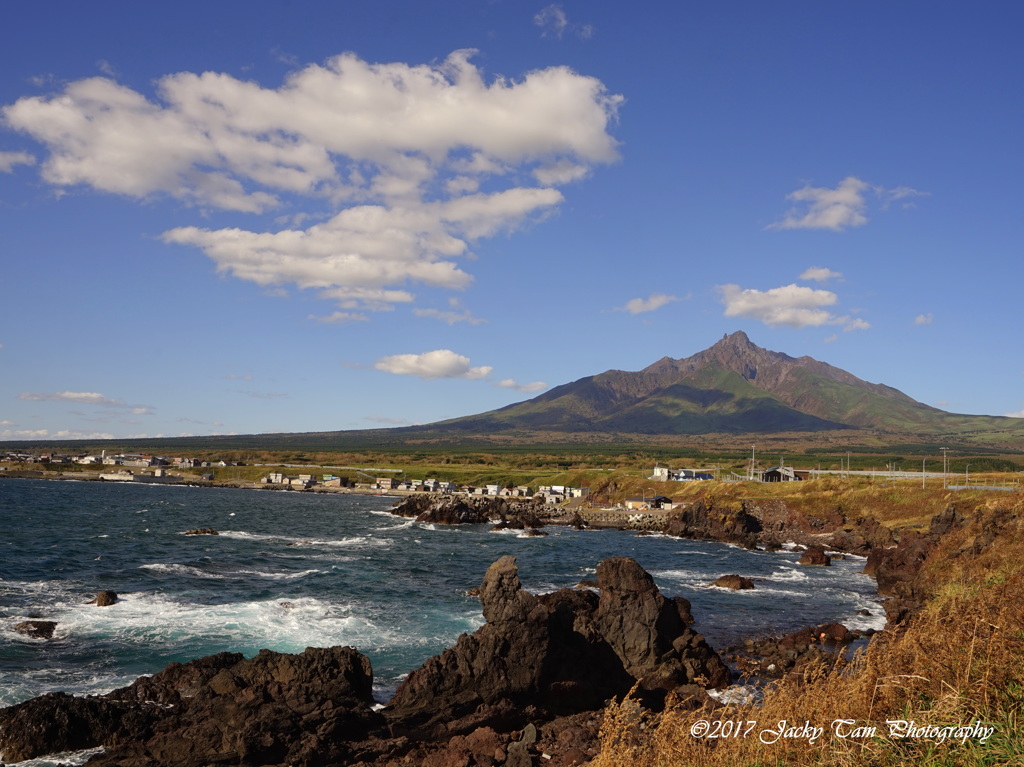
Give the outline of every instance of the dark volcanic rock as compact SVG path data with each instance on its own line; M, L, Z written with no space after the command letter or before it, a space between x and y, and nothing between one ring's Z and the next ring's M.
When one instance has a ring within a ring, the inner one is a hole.
M838 660L840 650L860 635L847 629L843 624L831 623L807 628L781 636L770 636L747 639L742 647L730 648L730 656L744 672L761 677L780 677L813 661L825 662L828 666Z
M852 521L845 516L840 509L819 509L812 513L791 509L783 499L761 499L744 501L742 505L745 512L753 516L761 526L758 536L759 543L769 549L775 549L790 541L803 545L825 545L832 549L866 556L873 548L890 546L896 543L892 531L872 517L858 517Z
M730 675L725 665L699 634L688 627L693 623L689 602L681 597L668 599L659 593L651 576L630 557L614 557L602 561L596 570L600 599L594 619L601 634L615 650L627 671L642 683L643 688L668 690L693 682L700 677L706 678L708 687L722 687L729 683Z
M808 566L825 566L830 565L831 560L823 547L819 546L809 546L802 554L797 564Z
M115 604L118 600L118 596L116 592L107 590L99 591L95 598L87 604L95 604L98 606L109 606Z
M754 589L754 584L750 579L734 574L720 577L711 585L734 590L747 590Z
M171 664L164 671L103 696L75 697L55 692L0 711L0 759L22 760L60 751L105 746L107 750L90 761L92 767L202 767L210 765L322 767L355 763L443 765L530 764L542 747L556 752L551 764L574 764L593 757L598 743L595 715L610 697L625 695L639 680L641 700L657 708L670 690L694 697L694 684L727 685L730 673L718 656L690 626L693 620L686 600L661 596L650 577L634 560L620 556L599 563L596 584L600 592L566 589L538 596L522 590L513 557L502 557L488 569L479 591L486 624L409 675L384 713L372 710L372 674L368 660L352 648L309 649L295 656L264 650L250 660L236 653L223 653L184 664Z
M310 648L296 656L264 651L248 661L238 654L223 653L186 664L173 664L164 671L104 696L77 698L56 692L0 711L0 748L4 759L18 760L55 752L105 745L108 751L92 760L91 765L200 767L211 765L319 764L351 760L354 747L374 732L383 732L383 719L372 710L372 678L368 659L351 648L340 647L324 649Z
M531 712L541 718L601 707L608 698L626 693L638 679L649 689L670 690L704 676L713 687L728 684L729 672L715 652L686 624L692 621L685 599L669 600L659 594L650 576L634 561L624 556L603 561L598 568L599 596L590 591L565 589L538 597L521 589L514 557L505 556L489 567L480 590L486 624L410 674L398 689L387 714L396 731L417 738L457 735L485 725L501 729L520 726Z
M415 518L417 522L444 524L478 524L500 519L498 529L525 529L542 527L543 523L538 513L538 502L491 496L475 496L423 493L406 497L390 510L393 514Z
M663 529L666 534L689 539L712 540L733 543L751 549L756 547L761 526L760 522L752 515L742 508L720 507L709 501L702 500L683 509L669 517Z
M14 631L34 638L45 639L51 639L58 623L53 621L32 620L20 622L13 627Z

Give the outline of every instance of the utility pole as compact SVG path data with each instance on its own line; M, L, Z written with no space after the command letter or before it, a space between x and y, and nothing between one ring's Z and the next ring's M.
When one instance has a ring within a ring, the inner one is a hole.
M926 458L922 458L922 489L925 489L925 474Z
M943 486L944 490L947 486L948 458L948 452L947 452L949 448L945 447L941 447L940 450L942 451L943 459Z

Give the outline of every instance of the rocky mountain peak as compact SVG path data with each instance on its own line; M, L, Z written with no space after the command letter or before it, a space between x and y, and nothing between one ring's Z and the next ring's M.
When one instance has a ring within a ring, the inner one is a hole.
M794 361L787 355L770 351L762 348L753 343L742 330L726 335L712 346L690 358L692 369L698 369L714 363L751 381L757 379L760 372L771 366L776 366L781 363Z

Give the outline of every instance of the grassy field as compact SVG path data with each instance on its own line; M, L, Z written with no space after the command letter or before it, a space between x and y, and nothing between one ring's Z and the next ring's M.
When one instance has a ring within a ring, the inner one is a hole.
M760 704L694 710L672 703L662 715L644 714L628 699L607 708L602 731L602 750L593 767L635 764L650 767L770 767L786 765L825 765L886 767L1024 765L1024 541L1024 495L1018 493L998 498L980 493L958 497L958 507L972 509L969 525L946 536L924 565L923 582L931 597L903 631L888 630L876 636L866 651L833 668L813 667L798 678L787 678L768 687ZM920 513L901 519L902 502L887 506L891 523L918 520Z

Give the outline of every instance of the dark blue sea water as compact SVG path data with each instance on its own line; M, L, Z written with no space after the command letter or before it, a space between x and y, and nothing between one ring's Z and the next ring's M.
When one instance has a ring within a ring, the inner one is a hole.
M504 553L516 555L524 587L540 593L592 578L599 560L612 555L631 555L652 574L663 593L689 598L700 631L718 648L747 633L790 630L835 619L853 628L879 627L884 623L872 580L858 573L864 560L847 559L827 568L801 568L796 553L749 551L726 545L615 531L581 531L548 527L549 537L521 537L514 532L491 533L488 526L436 526L419 524L387 513L396 499L371 496L11 479L0 481L0 707L57 689L78 693L102 693L177 662L227 650L253 655L261 648L297 653L308 646L353 645L372 659L378 697L385 701L404 675L483 622L478 601L465 591L479 585L487 566ZM16 623L33 617L59 622L54 639L30 639L11 630ZM707 586L719 575L732 573L760 579L754 591L733 592ZM122 600L107 608L85 604L104 588L118 592ZM219 536L185 536L184 530L213 527ZM856 615L866 607L875 617Z

